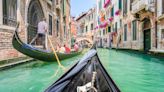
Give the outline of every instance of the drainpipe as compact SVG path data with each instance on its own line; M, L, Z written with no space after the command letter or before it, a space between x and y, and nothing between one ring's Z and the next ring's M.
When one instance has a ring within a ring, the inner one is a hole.
M158 44L158 39L157 36L158 38L157 32L158 30L157 25L158 27L157 18L157 0L155 0L155 46L157 50Z

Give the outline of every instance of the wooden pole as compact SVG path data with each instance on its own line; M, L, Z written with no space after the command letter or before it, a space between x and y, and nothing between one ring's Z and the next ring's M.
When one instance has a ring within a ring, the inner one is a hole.
M58 65L62 68L63 68L64 71L65 69L65 67L61 64L57 54L54 48L50 38L49 37L47 33L47 37L50 44L52 50L56 58Z

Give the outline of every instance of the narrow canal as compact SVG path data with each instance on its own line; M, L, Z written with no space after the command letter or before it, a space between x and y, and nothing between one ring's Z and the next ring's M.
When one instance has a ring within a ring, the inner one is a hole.
M106 49L98 49L99 56L103 64L108 72L114 80L122 92L164 92L164 59L160 58L151 57L151 56L138 53L134 53L130 52L110 50L110 51ZM58 66L57 63L46 63L39 61L36 61L22 65L9 69L8 70L0 71L0 92L42 92L58 78L64 73L60 68L58 70ZM76 57L62 61L62 64L67 67L67 69L71 67L72 65L76 63L77 59L81 58L82 56L83 55Z

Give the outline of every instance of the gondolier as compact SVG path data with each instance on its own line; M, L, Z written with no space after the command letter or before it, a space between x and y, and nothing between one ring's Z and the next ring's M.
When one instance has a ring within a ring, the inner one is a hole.
M42 21L41 20L38 24L37 33L36 35L30 43L31 44L35 41L37 40L35 39L38 39L40 43L40 45L43 45L43 49L45 49L45 36L47 32L47 30L48 26L47 28L46 18L43 18Z

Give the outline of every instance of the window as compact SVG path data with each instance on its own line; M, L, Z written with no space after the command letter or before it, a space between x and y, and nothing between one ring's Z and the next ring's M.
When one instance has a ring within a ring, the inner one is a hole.
M111 32L111 28L112 27L108 26L108 32Z
M17 17L17 0L3 0L3 24L6 25L11 26L15 26L16 25Z
M127 13L127 0L123 0L123 15L126 15Z
M150 4L152 4L156 1L154 0L148 0L149 5ZM163 1L164 0L162 0L162 1Z
M113 24L112 29L114 33L115 29L115 28Z
M119 0L119 4L118 2L119 6L120 11L122 8L122 0Z
M49 35L52 35L52 26L53 28L52 23L52 17L53 16L49 15Z
M66 13L66 3L65 5L66 0L62 0L63 2L63 14L65 17Z
M56 25L56 34L58 38L59 35L59 20L57 18Z
M90 14L89 17L89 22L91 19L90 18Z
M64 38L66 38L66 26L64 24Z
M117 21L115 24L115 32L117 32Z
M104 36L106 32L104 28L103 33Z
M133 36L133 40L137 40L137 21L135 20L133 21L132 22L132 28Z
M101 10L102 6L102 1L100 0L99 5L99 10Z
M94 18L93 13L92 15L92 21Z
M93 30L93 24L91 24L91 30Z
M127 24L125 24L124 27L124 41L127 41Z
M86 32L88 32L88 26L86 26Z
M134 1L135 0L130 0L130 10L132 10L132 4Z
M164 14L164 0L162 0L162 14Z
M114 15L114 7L112 7L111 13L111 17L115 16Z
M120 29L122 26L122 20L120 18Z
M164 37L164 29L162 29L161 34L161 38L163 41Z

